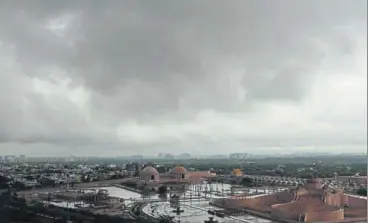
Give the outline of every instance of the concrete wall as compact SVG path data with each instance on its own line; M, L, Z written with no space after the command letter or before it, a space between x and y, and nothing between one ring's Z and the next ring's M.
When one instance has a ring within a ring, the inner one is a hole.
M216 175L214 174L213 174L208 171L193 171L195 172L190 172L188 173L190 178L204 178L213 177Z
M354 180L357 184L366 185L367 185L367 176L361 176L357 177L353 177L353 182Z

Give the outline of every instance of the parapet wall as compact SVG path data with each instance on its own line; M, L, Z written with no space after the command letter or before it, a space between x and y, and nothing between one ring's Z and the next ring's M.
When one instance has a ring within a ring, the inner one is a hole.
M348 206L352 208L367 208L367 199L365 199L349 195L345 194L347 195L344 195L347 201Z
M217 199L213 202L218 206L230 209L244 209L252 210L269 215L270 217L280 219L297 220L301 217L303 217L305 222L311 222L318 221L320 222L343 221L345 217L348 219L366 217L367 204L367 200L362 198L346 194L341 190L333 190L318 189L311 187L311 189L301 188L294 191L283 191L278 193L259 196L233 199L231 198ZM343 208L347 203L348 207Z
M291 202L279 204L272 205L271 215L277 218L282 219L286 218L293 219L298 219L299 215L302 214L302 211L298 205L299 204L295 201L291 201Z
M282 203L289 202L293 199L292 195L286 191L284 192L280 192L275 194L271 194L254 197L247 197L243 199L239 199L237 198L235 199L231 198L219 199L215 200L214 204L228 208L237 208L241 209L243 208L258 209L261 211L267 211L267 209L271 208L271 205L278 203Z
M315 189L310 189L310 190L303 188L301 189L299 189L296 194L296 200L302 197L318 197L322 198L324 195L324 191Z
M344 210L342 209L337 209L339 210L331 211L328 210L324 211L320 211L322 210L316 211L309 211L305 213L305 216L304 221L307 222L320 221L318 222L333 221L340 221L344 220Z

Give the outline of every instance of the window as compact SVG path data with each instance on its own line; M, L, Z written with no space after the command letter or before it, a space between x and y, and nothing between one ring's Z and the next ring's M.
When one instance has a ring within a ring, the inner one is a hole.
M182 179L184 179L185 178L185 174L182 174Z
M152 175L151 178L151 180L154 180L154 175Z

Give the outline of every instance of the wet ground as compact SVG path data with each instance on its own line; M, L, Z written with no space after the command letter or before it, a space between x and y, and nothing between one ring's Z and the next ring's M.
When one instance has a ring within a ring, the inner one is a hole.
M228 197L232 195L235 196L246 192L249 195L255 195L261 193L271 193L271 190L265 189L234 188L231 191L231 185L227 184L214 184L210 185L190 185L186 192L181 194L181 197L187 199L191 197L196 199L181 201L180 206L184 212L179 215L173 212L174 208L170 206L169 202L164 201L155 194L143 197L141 194L121 188L113 187L102 187L98 189L106 189L110 196L125 198L125 205L130 205L139 200L156 201L147 204L142 210L148 215L156 217L162 215L166 215L175 216L175 219L180 220L180 222L197 223L202 223L211 216L207 211L209 209L219 209L209 205L209 199L224 197ZM267 223L272 221L245 214L241 216L234 216L234 218L222 218L214 216L214 219L220 222L227 222L231 223L238 222L254 222ZM77 203L71 202L50 202L57 206L61 206L70 208L74 208ZM86 207L89 205L79 202L80 207Z
M180 222L195 223L203 223L204 221L209 219L209 217L214 215L208 214L207 210L211 209L213 210L218 208L210 206L208 202L202 201L195 201L189 202L180 202L180 209L184 211L178 215L174 212L175 208L171 207L168 202L163 202L151 203L147 205L142 209L145 213L154 217L158 217L164 215L169 215L175 217L175 220L180 220ZM243 215L239 216L233 216L232 218L228 217L221 218L221 217L214 216L214 220L216 220L219 222L233 223L238 222L251 222L268 223L273 221L271 221L252 216L248 215Z

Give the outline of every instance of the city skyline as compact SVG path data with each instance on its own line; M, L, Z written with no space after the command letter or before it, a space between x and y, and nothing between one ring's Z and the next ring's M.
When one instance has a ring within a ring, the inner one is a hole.
M28 4L20 4L15 1L0 2L0 153L5 154L23 154L27 156L65 156L72 155L109 156L168 153L217 154L238 152L279 154L305 152L342 153L367 153L367 1L357 0L353 5L349 1L335 0L298 2L287 0L266 3L259 1L185 1L177 2L161 1L153 3L137 1L130 3L122 1L111 1L107 4L85 1L48 2L35 0Z

